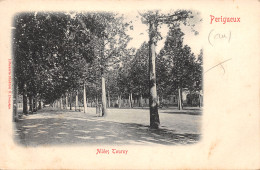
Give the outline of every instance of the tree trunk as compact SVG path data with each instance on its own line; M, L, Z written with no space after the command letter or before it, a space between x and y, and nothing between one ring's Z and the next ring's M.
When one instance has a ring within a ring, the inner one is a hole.
M38 111L38 97L36 95L35 100L35 110Z
M102 79L101 77L102 81L102 116L107 116L106 101L106 95L105 82L105 78L102 72Z
M72 98L73 96L71 91L70 96L70 101L69 106L70 104L69 108L70 106L70 110L72 110Z
M31 94L29 97L29 112L32 113L33 113L33 104L32 106L33 102L32 100L33 100L32 95Z
M155 38L156 26L157 28L155 21L150 21L149 30L149 84L150 94L149 98L150 116L150 127L155 129L159 128L160 123L158 111L158 101L157 97L156 78L156 74L155 61L156 57L155 50L155 42L156 42Z
M27 115L28 114L27 103L27 87L26 83L24 83L23 96L23 114Z
M121 108L122 102L122 96L120 92L118 103L118 108Z
M41 102L41 99L39 99L39 111L42 107Z
M181 88L180 87L181 91L181 107L183 110L183 89Z
M76 92L76 96L75 107L75 111L77 111L78 103L78 89Z
M130 108L133 108L133 95L134 94L130 93L130 105L131 103Z
M193 105L193 100L192 93L193 92L189 91L190 97L190 102L191 108Z
M96 96L96 114L99 114L99 105L98 107L99 103L98 100L98 96Z
M37 103L36 98L37 97L33 96L33 112L36 112L37 110Z
M121 108L121 93L118 98L118 108Z
M106 102L107 104L106 92L105 77L104 78L105 66L105 60L104 51L105 47L104 42L103 40L101 47L101 52L100 50L101 54L101 82L102 98L101 96L102 100L102 115L103 117L107 116L107 108L106 110L107 105Z
M163 96L163 94L161 97L161 104L163 108L164 106Z
M87 111L87 107L86 96L86 92L85 81L83 85L84 86L83 89L83 94L84 92L83 97L84 103L83 101L84 107L84 113L88 112Z
M181 88L178 88L178 110L182 110L182 99Z
M129 108L131 108L131 97L129 93L129 99L128 100L129 104Z
M67 109L68 105L68 97L66 92L65 97L65 109Z
M160 96L158 94L158 105L160 108Z
M108 107L110 107L111 103L109 90L108 92Z
M140 96L140 107L144 108L143 107L143 102L142 93Z
M119 109L119 96L117 96L116 104L115 107L116 105Z
M203 106L201 104L201 95L199 93L199 107Z
M60 109L63 109L63 98L61 96L60 101Z
M35 108L37 112L38 110L38 96L36 94L35 101Z

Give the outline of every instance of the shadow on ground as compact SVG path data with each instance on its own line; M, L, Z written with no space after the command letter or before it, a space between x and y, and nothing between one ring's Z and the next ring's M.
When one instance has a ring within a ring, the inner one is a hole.
M122 123L107 121L102 117L98 117L88 116L78 112L63 112L59 110L47 110L52 113L46 116L44 112L40 112L36 115L30 115L16 122L15 136L15 140L19 143L24 146L53 145L65 145L76 144L93 145L106 144L110 145L149 144L175 145L184 144L191 144L196 143L199 139L200 135L196 134L177 134L174 130L164 129L153 130L146 126L140 124L130 123Z
M186 110L182 110L184 111L177 111L179 112L174 111L162 112L160 113L174 114L179 114L192 115L200 115L203 113L196 111L198 112L189 112Z

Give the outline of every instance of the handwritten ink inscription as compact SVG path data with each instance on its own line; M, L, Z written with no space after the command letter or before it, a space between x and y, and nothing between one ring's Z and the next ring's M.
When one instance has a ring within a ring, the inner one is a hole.
M211 46L214 47L219 44L230 43L231 39L231 31L221 31L213 29L212 29L209 34L208 37L208 41ZM225 69L223 65L225 63L228 61L229 61L233 58L229 58L225 60L220 62L215 65L214 65L205 71L204 74L213 69L219 66L222 68L224 75L225 73Z
M208 37L208 41L211 46L213 46L219 43L221 43L225 42L230 43L231 37L231 31L217 31L214 29L212 29L209 34Z
M224 63L232 59L233 58L230 58L217 64L208 69L204 72L204 74L213 69L219 66L221 66L222 70L223 68L223 73L225 73L225 70L223 64Z

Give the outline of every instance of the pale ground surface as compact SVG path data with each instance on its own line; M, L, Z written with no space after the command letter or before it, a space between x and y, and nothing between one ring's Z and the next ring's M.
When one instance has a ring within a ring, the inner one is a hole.
M62 110L55 108L47 107L34 114L22 117L18 122L14 123L15 139L18 143L26 146L53 145L81 144L85 145L106 144L110 145L147 144L177 145L182 144L189 144L196 143L201 136L201 110L198 108L186 108L186 110L180 111L175 108L168 108L160 109L159 113L161 124L161 128L157 130L149 129L149 109L118 109L114 108L108 109L108 117L99 117L96 113L95 108L88 108L87 113L71 111L69 110Z

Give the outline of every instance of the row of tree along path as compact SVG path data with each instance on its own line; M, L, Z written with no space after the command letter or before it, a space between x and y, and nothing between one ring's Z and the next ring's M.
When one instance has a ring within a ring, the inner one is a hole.
M149 98L150 118L150 124L151 128L158 128L160 124L158 109L158 105L161 99L165 96L176 93L179 97L179 109L182 109L182 89L187 89L192 93L196 93L201 90L202 64L203 51L196 57L188 45L184 45L183 40L184 34L180 26L182 24L189 26L191 31L196 34L198 33L190 22L196 14L190 11L180 10L166 13L159 11L150 11L139 13L137 17L141 18L143 24L146 24L149 37L149 42L144 42L139 49L132 48L128 48L129 41L133 38L127 32L135 29L131 21L126 22L126 16L119 14L107 12L79 13L58 13L50 12L39 13L35 12L29 13L21 13L14 17L13 35L14 67L14 121L17 117L17 96L22 94L23 100L23 114L27 114L30 111L34 111L42 107L42 103L46 104L70 106L74 99L77 107L79 101L78 95L83 93L83 99L84 111L87 111L87 100L95 101L95 105L101 107L103 117L107 115L107 106L110 106L110 98L118 98L118 108L122 99L127 97L131 101L135 98L140 99L142 106L142 98ZM156 53L155 48L159 40L162 39L159 29L161 25L167 25L169 31L164 46L158 55Z

